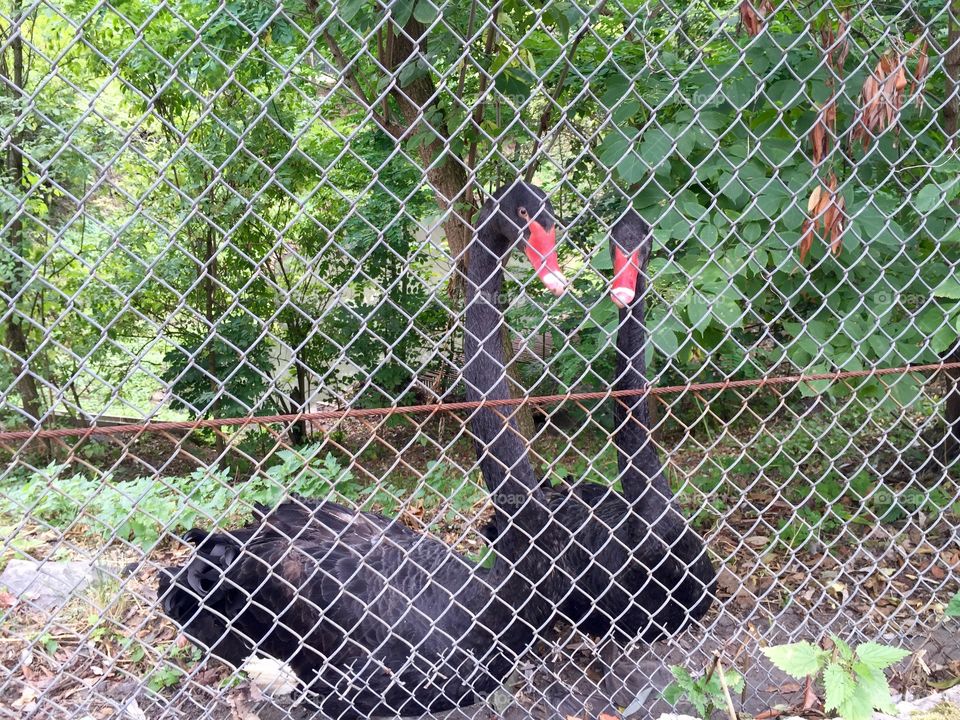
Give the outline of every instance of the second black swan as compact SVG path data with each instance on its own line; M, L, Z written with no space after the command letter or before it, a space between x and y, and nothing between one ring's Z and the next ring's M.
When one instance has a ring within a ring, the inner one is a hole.
M624 643L639 638L649 642L661 636L675 634L692 621L702 618L713 604L716 573L702 540L690 527L674 502L656 449L649 434L650 422L647 397L640 394L613 399L620 493L604 485L586 482L544 488L554 521L572 535L572 542L557 559L567 574L576 579L573 590L560 607L560 617L587 633L605 637L612 629L614 638ZM651 229L635 211L628 209L610 231L614 277L611 296L620 309L616 349L616 390L641 390L647 386L645 357L644 276L651 249ZM504 523L497 519L486 534L497 548Z

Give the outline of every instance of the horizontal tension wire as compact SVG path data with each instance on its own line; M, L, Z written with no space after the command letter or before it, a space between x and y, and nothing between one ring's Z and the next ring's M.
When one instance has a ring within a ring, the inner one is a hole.
M779 376L655 387L572 393L489 400L433 403L420 405L365 408L254 416L200 419L191 421L146 421L142 423L74 428L20 430L0 432L0 442L22 440L185 430L204 428L274 424L303 421L324 420L460 411L488 407L559 404L570 401L598 400L643 395L659 395L707 391L722 391L740 388L757 388L817 381L836 381L846 379L944 370L960 368L960 361L862 370Z

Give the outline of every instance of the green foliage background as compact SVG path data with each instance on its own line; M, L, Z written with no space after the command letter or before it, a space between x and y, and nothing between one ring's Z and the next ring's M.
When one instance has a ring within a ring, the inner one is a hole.
M548 371L534 364L521 379L531 392L607 387L612 371L613 305L602 301L609 269L605 228L630 203L652 223L656 240L649 300L650 360L660 382L758 376L775 371L815 372L935 361L954 345L960 314L957 160L949 145L943 48L952 29L942 3L821 3L779 7L756 38L738 26L738 4L658 1L592 5L564 0L507 0L493 9L469 0L404 0L385 8L370 0L215 3L69 0L53 7L10 4L4 22L29 27L28 74L0 98L0 124L18 133L26 173L3 178L0 206L4 224L23 222L20 245L0 258L4 292L24 333L44 412L139 414L156 409L150 392L169 388L168 416L208 417L295 410L314 392L339 405L372 406L413 401L418 376L457 368L458 295L443 291L453 265L442 235L453 226L435 194L449 176L468 178L451 210L470 220L482 192L523 174L534 159L533 179L548 190L568 228L561 255L575 282L575 295L551 306L533 284L526 291L538 302L515 305L509 317L517 333L554 336ZM897 123L864 149L849 142L864 79L888 48L904 53L910 75L921 39L930 46L931 61L918 104L911 89ZM834 257L819 239L804 263L796 252L808 196L829 169L837 174L849 217L841 254ZM803 386L803 391L901 412L920 398L920 379L904 378ZM838 136L821 168L813 166L806 137L831 89L836 93ZM836 73L825 63L822 32L836 28L842 11L852 10L849 56ZM12 401L1 417L11 427L24 423L15 360L9 351L0 378ZM429 91L413 123L404 113L425 87ZM510 268L517 284L530 282L526 266ZM411 35L419 38L418 52L397 50ZM684 403L675 412L701 415Z

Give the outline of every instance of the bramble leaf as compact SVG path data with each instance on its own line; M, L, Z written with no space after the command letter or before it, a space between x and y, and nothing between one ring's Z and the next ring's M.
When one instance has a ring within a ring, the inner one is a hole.
M816 674L829 655L807 641L764 648L763 652L780 670L797 679L803 679L809 675Z
M911 654L910 652L902 649L883 645L871 642L867 642L858 646L856 652L857 657L867 666L873 669L882 670L898 662Z

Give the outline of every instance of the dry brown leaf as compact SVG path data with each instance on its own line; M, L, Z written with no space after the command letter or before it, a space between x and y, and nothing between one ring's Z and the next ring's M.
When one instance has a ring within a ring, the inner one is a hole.
M15 596L8 592L4 591L0 591L0 609L8 609L12 607L16 604L17 600Z
M813 685L812 677L808 676L805 681L805 685L802 710L808 710L813 709L818 704L819 700Z
M803 263L805 258L812 246L814 229L813 226L813 222L809 220L805 220L803 224L799 250L800 254L800 262Z
M819 166L822 162L828 150L827 143L827 130L821 118L818 118L811 129L810 133L810 137L812 152L812 160L815 166Z
M848 55L850 46L849 39L849 32L850 10L845 10L840 17L838 25L838 51L836 61L834 68L842 70Z
M915 101L918 108L922 107L922 93L929 67L929 59L927 42L924 41L920 49L918 62L914 74L914 80L910 92L915 97Z
M748 35L754 37L759 34L761 26L760 20L751 0L742 0L740 7L740 19Z
M834 204L837 209L837 213L833 223L830 229L831 250L834 255L839 255L842 250L842 239L845 226L845 199L841 196L834 198Z
M819 115L810 132L810 137L812 148L812 159L815 165L819 165L829 151L831 138L836 127L836 103L832 93L827 102L819 108Z
M807 210L809 215L813 215L816 209L819 205L822 192L821 186L819 184L813 191L808 201Z
M872 138L883 131L896 125L903 102L904 94L907 83L905 68L905 56L899 55L895 56L889 51L883 55L870 76L866 78L860 95L861 105L851 135L851 143L859 140L864 150L868 147Z

